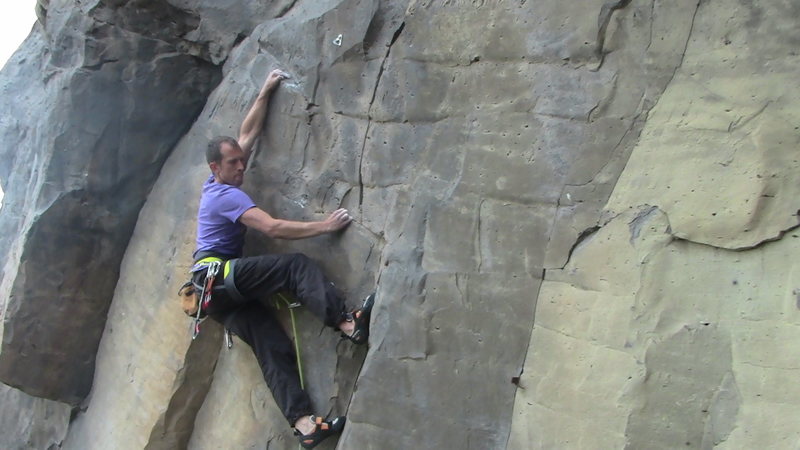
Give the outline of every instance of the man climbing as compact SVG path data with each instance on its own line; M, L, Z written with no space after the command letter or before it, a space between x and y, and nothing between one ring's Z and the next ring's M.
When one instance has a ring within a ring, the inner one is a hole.
M366 344L369 333L369 321L374 295L369 296L357 311L346 312L343 300L315 263L302 254L269 254L253 257L242 257L245 229L252 228L272 238L300 239L339 231L353 220L346 209L337 209L322 221L302 222L276 219L260 208L240 189L247 164L256 139L261 134L271 94L288 75L275 69L267 77L253 105L244 119L237 139L221 136L210 141L206 153L206 158L212 173L203 186L198 214L197 239L192 280L180 291L185 298L198 299L194 307L183 307L186 312L199 318L208 315L244 341L252 348L275 400L305 448L312 448L324 439L343 430L344 416L328 420L314 416L309 396L301 385L291 341L271 312L261 301L280 291L287 290L325 324L339 330L356 344ZM203 292L212 294L205 302Z

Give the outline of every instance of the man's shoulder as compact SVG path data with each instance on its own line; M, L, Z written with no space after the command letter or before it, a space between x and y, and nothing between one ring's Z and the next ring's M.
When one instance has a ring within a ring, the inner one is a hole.
M208 183L203 186L203 190L201 198L201 205L211 206L212 205L237 205L241 207L250 207L255 205L251 197L238 187L232 185L217 183L212 179L210 184Z
M221 183L216 182L212 176L204 183L202 190L204 194L223 195L227 193L244 193L239 187L227 184Z

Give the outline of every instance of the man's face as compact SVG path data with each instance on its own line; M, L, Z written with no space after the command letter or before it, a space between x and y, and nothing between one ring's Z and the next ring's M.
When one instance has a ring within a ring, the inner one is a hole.
M224 141L220 146L222 157L221 162L214 162L210 163L210 167L214 176L216 181L222 183L238 187L242 185L243 181L244 171L246 166L245 155L239 146L233 146Z

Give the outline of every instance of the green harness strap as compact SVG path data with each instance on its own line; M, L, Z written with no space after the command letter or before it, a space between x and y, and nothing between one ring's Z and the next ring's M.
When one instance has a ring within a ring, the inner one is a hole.
M217 257L207 257L202 259L201 259L196 262L195 265L210 263L216 261L222 262L222 259ZM230 261L225 261L225 263L223 269L223 276L224 278L228 276L230 269Z
M293 310L297 306L301 306L297 303L292 303L288 301L282 293L277 293L280 298L286 305L289 311L292 325L292 331L294 338L294 342L298 369L301 387L301 388L305 390L303 373L301 359L299 340L299 334L297 333L295 316ZM276 303L276 309L280 309L279 303Z
M296 329L296 324L295 317L293 309L301 304L297 303L290 303L282 293L277 293L280 298L286 305L289 311L292 324L292 331L294 338L296 357L301 388L305 390L302 366L299 343L299 336ZM276 309L280 309L280 304L276 301ZM298 450L302 450L302 445L298 443Z

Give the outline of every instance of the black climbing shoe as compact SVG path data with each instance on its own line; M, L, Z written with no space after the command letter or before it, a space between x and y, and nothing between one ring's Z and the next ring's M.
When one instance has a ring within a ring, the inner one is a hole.
M346 419L345 416L340 416L328 421L324 421L321 417L312 416L311 420L315 423L315 428L313 432L305 435L295 429L295 435L298 435L301 447L309 449L313 448L325 439L330 436L341 432L344 427Z
M354 332L350 335L344 335L349 339L356 344L364 344L368 341L371 310L374 304L375 296L375 292L366 298L360 308L348 314L347 320L354 322Z

